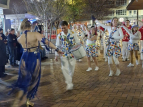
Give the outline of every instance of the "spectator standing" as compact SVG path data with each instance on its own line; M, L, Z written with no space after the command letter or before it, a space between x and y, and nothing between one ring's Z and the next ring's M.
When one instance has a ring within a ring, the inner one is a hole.
M17 43L17 36L15 34L15 30L13 29L11 29L9 34L8 37L8 43L10 54L10 62L11 66L18 66L16 63L16 57L17 45L16 47Z
M0 78L4 78L4 77L8 75L6 73L5 75L5 71L6 59L7 59L6 56L6 46L4 42L1 34L0 35Z
M7 58L6 56L7 60L6 61L8 64L9 54L7 42L7 37L3 34L3 30L4 29L0 28L0 34L2 38L2 39L4 42L6 46L5 45L6 49L6 54Z

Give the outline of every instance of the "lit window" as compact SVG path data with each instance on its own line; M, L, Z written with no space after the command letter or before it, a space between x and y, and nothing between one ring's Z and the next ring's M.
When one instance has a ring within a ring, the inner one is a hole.
M116 5L120 6L121 5L126 5L127 4L127 0L117 0L116 3Z
M137 12L138 11L134 10L134 14L137 14Z
M116 15L126 15L126 10L116 10Z
M132 10L130 10L129 13L129 15L132 15Z

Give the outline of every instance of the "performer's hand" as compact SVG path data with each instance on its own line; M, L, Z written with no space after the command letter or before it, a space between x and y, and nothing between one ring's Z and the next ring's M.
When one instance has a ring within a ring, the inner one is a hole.
M56 59L54 60L58 62L59 57L57 55L55 58Z
M59 50L58 53L59 54L63 54L63 52Z

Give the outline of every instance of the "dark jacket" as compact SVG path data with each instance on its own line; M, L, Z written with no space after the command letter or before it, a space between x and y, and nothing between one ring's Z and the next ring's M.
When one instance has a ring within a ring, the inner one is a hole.
M17 43L17 36L14 34L9 34L8 37L8 46L12 48L16 47Z
M2 33L0 33L3 40L4 41L8 40L7 39L7 37Z
M6 51L6 46L3 40L0 40L0 66L2 66L6 65L7 60Z

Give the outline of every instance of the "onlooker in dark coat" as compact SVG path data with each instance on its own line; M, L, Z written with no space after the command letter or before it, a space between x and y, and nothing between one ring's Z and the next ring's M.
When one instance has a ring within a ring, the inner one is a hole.
M8 36L8 43L10 54L10 62L11 66L18 66L16 63L16 57L17 45L16 47L17 43L17 36L15 35L15 31L16 30L12 29L11 28L10 33Z
M7 48L8 48L7 39L7 37L3 34L3 30L4 29L0 28L0 34L2 38L2 39L6 45L6 50L7 62L8 63L9 56L9 52Z
M6 76L8 74L4 74L5 72L5 67L7 58L6 55L6 46L3 40L2 39L1 35L0 37L0 78L2 78Z

